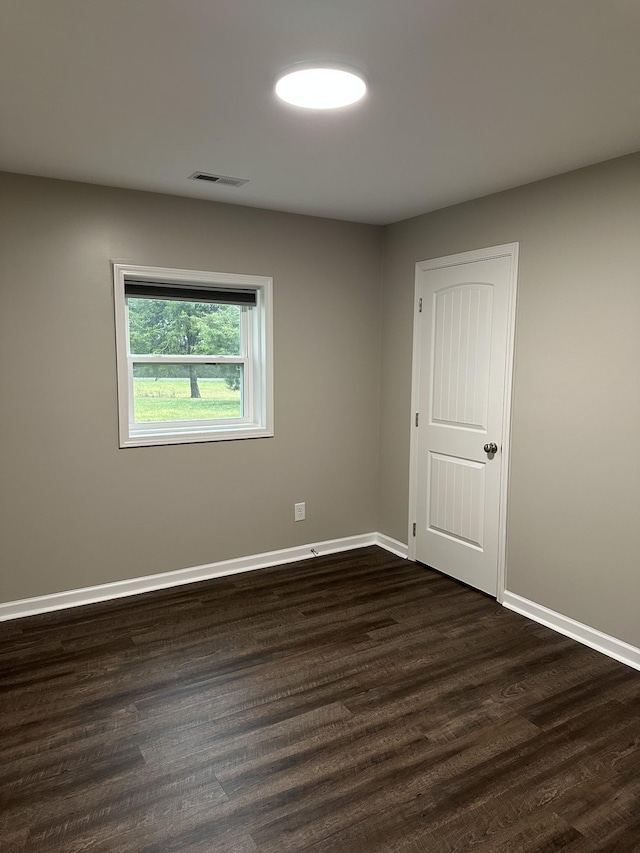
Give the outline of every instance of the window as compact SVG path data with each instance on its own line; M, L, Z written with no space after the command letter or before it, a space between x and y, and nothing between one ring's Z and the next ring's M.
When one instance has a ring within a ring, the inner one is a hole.
M271 279L266 277L178 270L114 264L120 447L273 436L271 332Z

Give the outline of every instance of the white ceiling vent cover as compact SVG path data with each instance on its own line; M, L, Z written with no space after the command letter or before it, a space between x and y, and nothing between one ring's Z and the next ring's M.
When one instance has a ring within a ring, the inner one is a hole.
M198 171L189 176L189 179L213 183L221 186L240 187L247 183L249 179L243 179Z

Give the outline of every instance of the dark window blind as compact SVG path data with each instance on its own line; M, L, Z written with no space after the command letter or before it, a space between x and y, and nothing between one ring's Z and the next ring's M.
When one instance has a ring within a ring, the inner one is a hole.
M125 296L130 297L167 300L227 304L243 306L255 306L257 302L256 291L249 288L243 289L207 286L203 287L187 284L171 284L140 280L126 279L125 284Z

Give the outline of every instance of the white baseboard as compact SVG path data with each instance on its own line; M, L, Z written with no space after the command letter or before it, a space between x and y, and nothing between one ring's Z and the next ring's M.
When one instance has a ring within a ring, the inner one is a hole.
M383 534L379 533L375 533L375 544L399 557L406 559L408 558L408 545Z
M406 557L407 546L379 533L369 533L284 549L158 574L9 602L0 603L0 621L4 621L138 594L239 573L246 572L312 558L314 549L320 556L373 545L377 545L399 556Z
M501 602L505 607L529 618L631 667L640 670L640 649L599 631L586 625L513 593L505 591Z

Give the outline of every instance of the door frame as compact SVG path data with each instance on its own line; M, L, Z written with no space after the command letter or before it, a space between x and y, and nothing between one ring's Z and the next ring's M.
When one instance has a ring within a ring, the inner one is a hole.
M414 314L413 335L411 408L408 545L408 559L416 561L416 538L414 532L416 520L418 479L417 472L417 438L416 415L419 411L420 388L421 314L419 302L422 284L427 273L432 270L503 257L510 257L508 322L504 404L503 409L501 438L502 454L498 541L497 601L502 604L505 587L507 552L507 509L509 476L511 421L515 343L516 306L519 252L519 242L510 243L417 262L415 266Z

